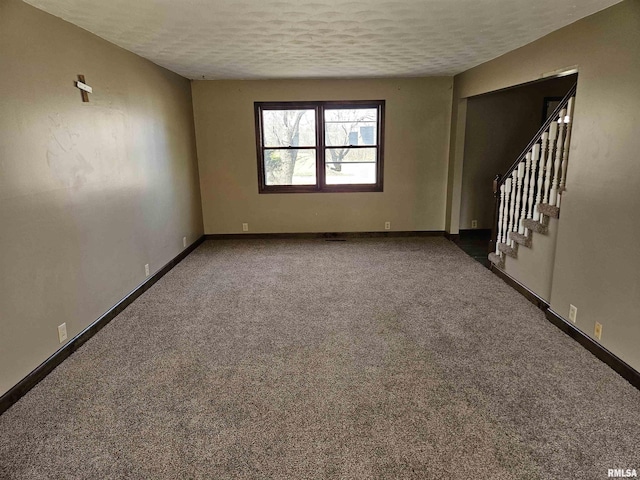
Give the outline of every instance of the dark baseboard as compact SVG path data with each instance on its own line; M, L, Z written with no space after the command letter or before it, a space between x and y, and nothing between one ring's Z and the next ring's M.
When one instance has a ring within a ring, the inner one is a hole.
M542 310L545 311L549 308L549 303L517 280L498 268L492 263L490 265L490 270L522 295L528 300Z
M460 240L460 234L453 234L446 232L444 234L445 238L457 244Z
M544 312L547 319L553 324L576 341L599 359L605 363L636 388L640 389L640 373L621 359L581 331L571 323L552 310L547 302L518 281L492 264L490 270Z
M599 359L608 365L621 376L635 387L640 389L640 373L621 359L581 331L571 323L549 308L545 312L547 319L565 333L576 341Z
M445 236L445 231L384 231L380 232L319 232L283 233L249 233L227 234L205 234L206 240L226 240L249 239L316 239L357 238L373 238L396 237L422 237Z
M0 415L8 409L73 353L105 326L135 300L147 290L204 241L204 236L202 236L142 283L104 314L58 350L0 398Z

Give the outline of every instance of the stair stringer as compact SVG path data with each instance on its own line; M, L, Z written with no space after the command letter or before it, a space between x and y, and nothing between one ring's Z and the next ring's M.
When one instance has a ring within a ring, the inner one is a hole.
M548 224L547 233L529 232L531 247L519 245L516 258L503 255L503 265L501 269L546 301L550 301L552 281L559 221L557 218L547 218Z

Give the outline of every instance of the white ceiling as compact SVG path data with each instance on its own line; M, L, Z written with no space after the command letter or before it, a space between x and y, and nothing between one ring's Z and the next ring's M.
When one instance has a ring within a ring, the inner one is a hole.
M209 79L369 77L447 75L455 74L517 48L575 21L619 2L619 0L274 0L25 0L30 4L79 26L105 39L186 77L194 79Z

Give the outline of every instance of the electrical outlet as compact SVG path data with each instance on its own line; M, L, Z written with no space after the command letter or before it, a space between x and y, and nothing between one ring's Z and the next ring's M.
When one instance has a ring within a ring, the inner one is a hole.
M472 219L471 224L472 229L477 229L478 227L478 222L477 220L473 220Z
M577 317L577 307L573 306L575 305L570 304L569 315L569 320L574 323L576 323Z
M58 331L59 343L63 343L67 338L67 334L66 323L63 323L57 327Z
M187 245L187 237L185 237L187 236L183 237L183 247L184 249Z
M249 224L247 223L243 223L242 226L242 231L244 232L248 232L249 230Z
M387 221L384 226L385 230L390 230L391 228L391 222Z
M594 332L594 336L599 340L601 339L602 331L602 324L601 324L597 322L595 324Z
M145 276L148 277L150 273L149 266L149 264L145 264L144 269L145 267Z

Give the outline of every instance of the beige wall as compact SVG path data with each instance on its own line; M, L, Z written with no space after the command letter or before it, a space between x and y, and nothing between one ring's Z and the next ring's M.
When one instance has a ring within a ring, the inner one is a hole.
M197 81L192 84L205 231L210 234L239 233L243 222L249 223L250 232L290 232L383 231L385 221L390 221L394 231L440 230L444 229L449 121L450 123L452 78L431 78L410 79L333 80L267 81ZM386 100L386 118L384 176L384 193L258 194L254 117L254 101L347 100L353 99Z
M190 244L202 234L191 98L189 81L119 48L79 28L16 0L0 0L0 283L0 394L4 393L59 348L57 326L65 321L71 339L145 279L144 264L149 263L152 273L180 252L184 235ZM73 81L82 73L94 90L90 103L83 104Z
M535 42L455 77L454 106L462 98L534 80L547 73L577 65L579 73L576 107L566 191L563 197L551 292L551 307L567 319L570 303L578 307L577 327L592 336L596 320L603 324L602 344L636 369L640 369L640 257L638 213L640 209L640 136L638 132L640 113L640 1L626 1L555 32ZM461 179L455 151L449 158L451 166L449 208L456 202L454 196ZM454 130L452 144L456 144Z
M531 232L531 247L518 246L517 259L506 256L504 271L536 294L546 302L550 302L558 229L560 220L553 218L548 218L548 232L544 234Z
M544 97L563 97L576 82L576 75L570 75L468 99L462 177L460 216L460 229L471 229L472 220L478 220L478 229L490 229L494 220L494 199L492 189L492 181L498 173L504 174L513 163L541 126Z

